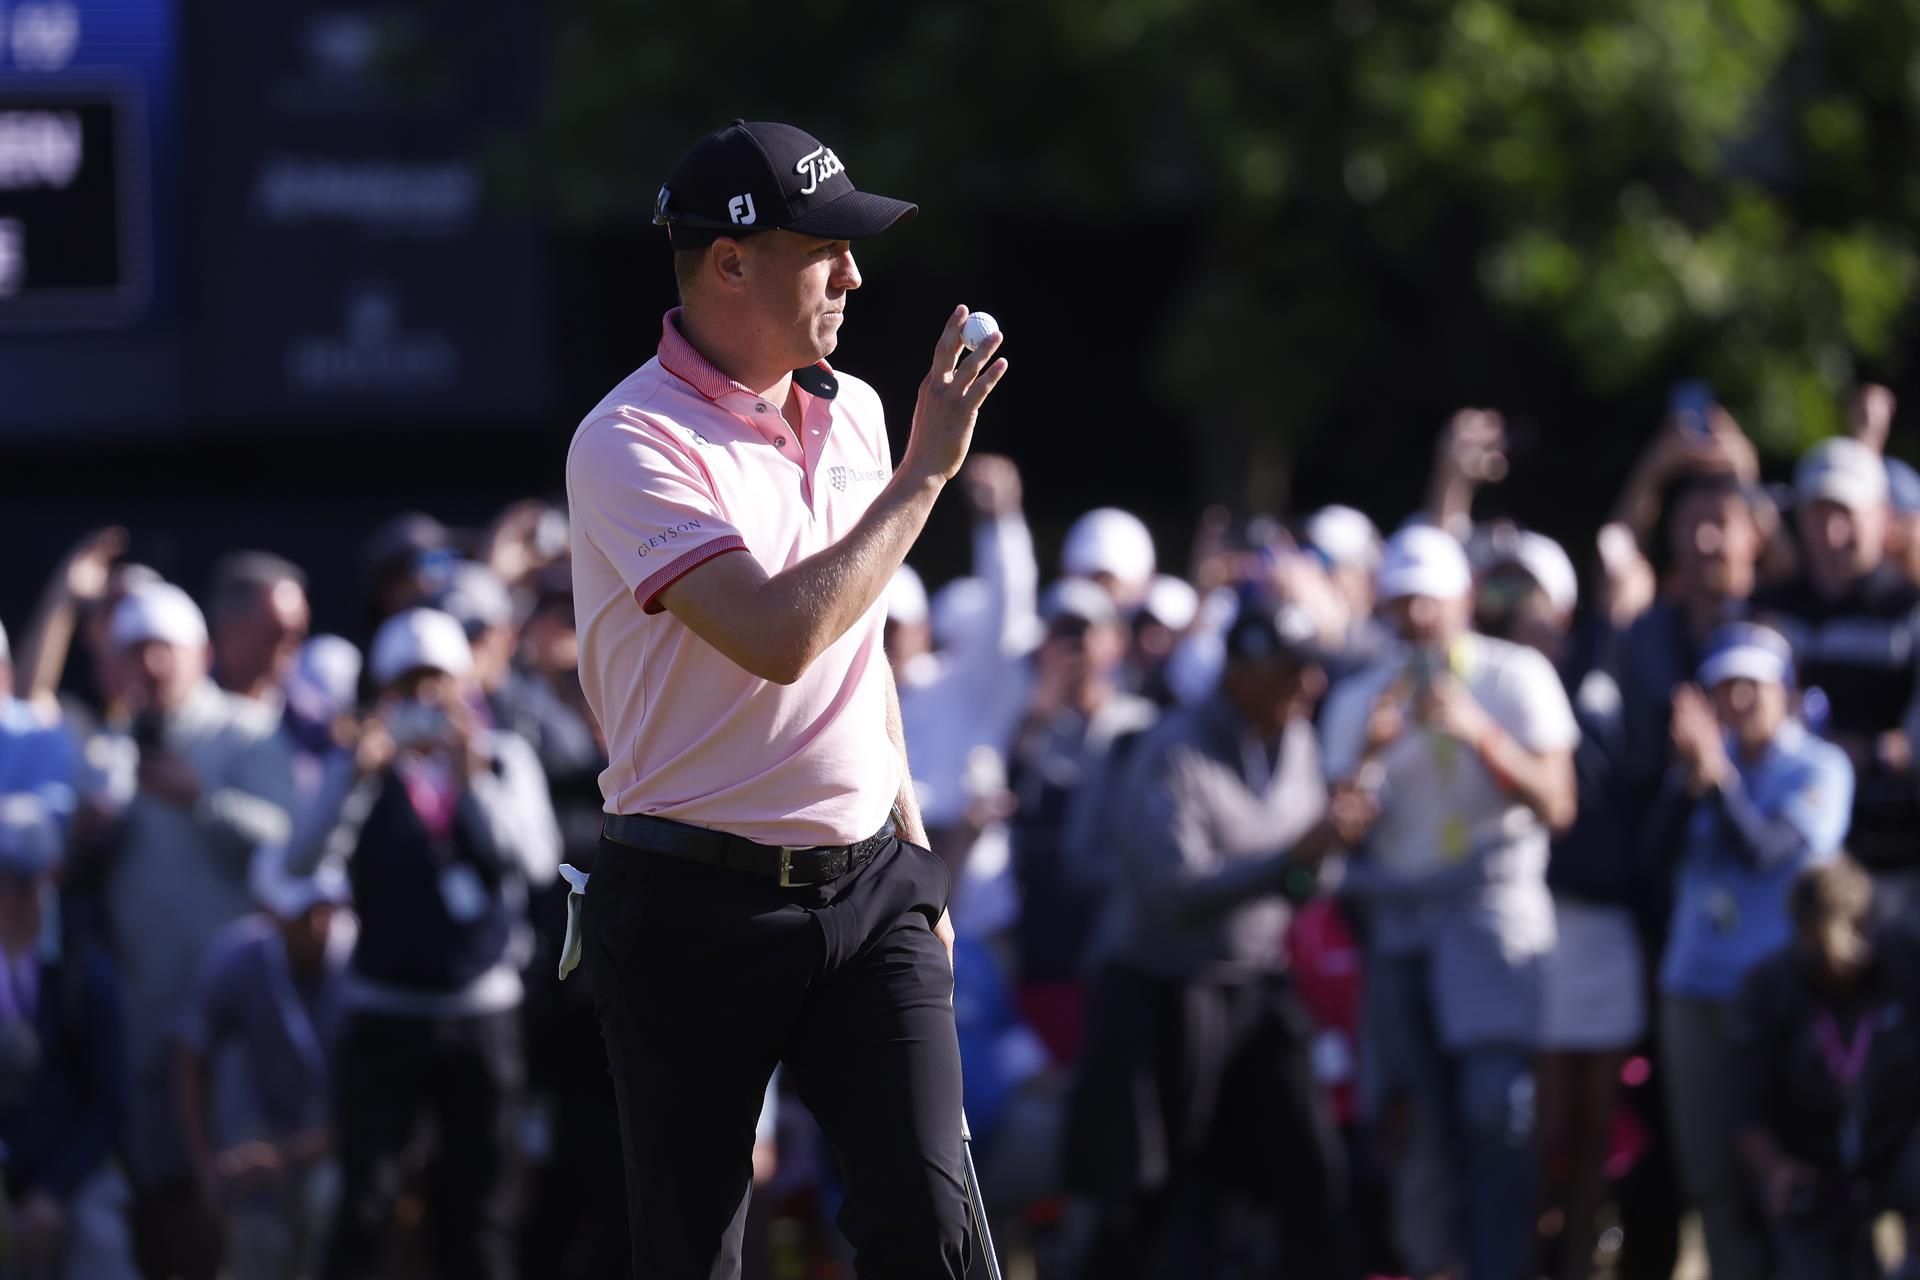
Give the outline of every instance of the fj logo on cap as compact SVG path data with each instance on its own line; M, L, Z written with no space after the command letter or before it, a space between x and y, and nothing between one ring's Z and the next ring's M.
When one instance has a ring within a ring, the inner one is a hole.
M821 182L843 171L844 167L833 151L823 145L804 155L795 166L795 173L809 175L808 183L799 193L805 195L814 193Z
M755 222L757 215L751 194L742 194L730 199L728 207L731 220L736 225L748 225Z

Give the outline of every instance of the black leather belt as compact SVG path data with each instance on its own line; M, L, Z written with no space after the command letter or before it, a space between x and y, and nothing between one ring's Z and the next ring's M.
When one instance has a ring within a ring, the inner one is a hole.
M832 881L870 860L893 831L890 823L874 835L849 846L769 847L729 834L648 815L606 815L603 826L604 838L625 846L775 880L782 888Z

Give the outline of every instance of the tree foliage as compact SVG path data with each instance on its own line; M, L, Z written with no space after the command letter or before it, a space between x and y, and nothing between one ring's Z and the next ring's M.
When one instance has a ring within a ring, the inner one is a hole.
M1920 261L1920 0L1325 0L1301 5L1235 0L982 0L972 5L800 0L780 9L734 0L668 7L623 0L562 0L540 166L568 216L589 221L644 212L659 180L659 156L733 112L802 119L934 206L956 209L943 253L986 255L998 220L1020 210L1100 226L1174 217L1192 227L1191 252L1163 255L1183 276L1154 373L1169 403L1296 441L1328 422L1357 385L1384 373L1380 339L1409 295L1471 289L1495 316L1553 337L1586 395L1604 399L1685 373L1709 376L1766 447L1782 451L1836 427L1840 396L1861 371L1899 373ZM1129 270L1156 269L1151 244Z

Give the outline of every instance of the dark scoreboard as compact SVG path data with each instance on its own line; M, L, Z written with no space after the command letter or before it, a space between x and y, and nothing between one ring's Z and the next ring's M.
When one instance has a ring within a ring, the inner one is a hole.
M76 439L86 435L251 432L269 426L324 430L340 425L407 430L542 421L552 397L545 229L524 206L495 192L494 159L536 116L541 8L534 0L495 0L482 22L468 0L82 0L0 0L0 439Z
M18 326L124 322L137 318L148 297L147 208L142 184L122 169L141 167L142 139L123 136L136 112L108 89L91 93L53 87L41 91L0 89L0 323Z
M180 328L180 274L176 259L160 250L178 241L178 19L174 0L0 0L0 430L12 436L161 426L178 421L183 410Z

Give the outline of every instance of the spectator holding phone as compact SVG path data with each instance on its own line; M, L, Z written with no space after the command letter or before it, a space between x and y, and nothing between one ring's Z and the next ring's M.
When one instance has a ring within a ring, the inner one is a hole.
M520 1026L527 884L552 880L561 842L544 778L532 748L515 734L476 728L471 707L473 656L462 624L443 612L415 607L392 616L376 632L367 664L380 695L352 750L334 758L319 801L294 839L286 870L303 877L328 858L345 859L360 927L342 996L347 1012L334 1069L342 1204L322 1274L335 1280L371 1275L419 1122L431 1116L439 1138L428 1178L431 1249L440 1274L494 1280L513 1274L513 1129L524 1072Z
M1344 890L1364 908L1368 948L1365 1056L1397 1073L1388 1091L1406 1094L1414 1115L1416 1149L1443 1153L1448 1166L1440 1203L1407 1206L1423 1235L1448 1236L1475 1280L1516 1280L1530 1272L1537 1184L1533 1097L1533 1060L1541 1042L1546 963L1555 938L1553 902L1546 883L1550 833L1571 827L1578 803L1573 754L1580 733L1553 664L1536 650L1471 632L1473 582L1465 552L1451 535L1429 525L1405 527L1389 542L1377 580L1378 594L1401 642L1388 657L1335 689L1322 719L1327 773L1336 779L1378 770L1381 817L1347 870Z
M134 1231L144 1270L210 1278L218 1252L212 1224L203 1213L175 1103L172 1034L191 994L205 948L223 927L251 911L248 871L256 847L287 837L293 800L292 757L276 729L277 711L220 689L209 676L210 649L204 616L188 594L172 584L149 582L131 588L113 611L108 638L126 670L125 696L135 712L130 737L138 759L136 793L113 817L105 873L105 900L111 937L125 977L128 1058L131 1074L126 1155L135 1187Z

